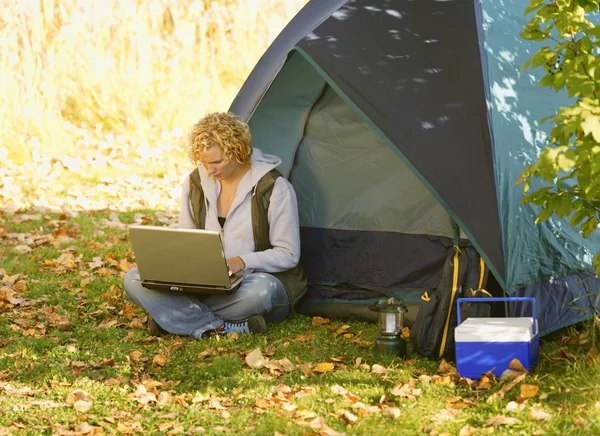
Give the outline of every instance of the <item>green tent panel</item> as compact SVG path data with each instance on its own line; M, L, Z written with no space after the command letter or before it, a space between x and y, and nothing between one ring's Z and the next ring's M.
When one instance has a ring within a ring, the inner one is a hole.
M566 96L538 87L539 75L529 71L521 73L520 68L537 47L520 39L524 5L518 0L456 0L451 2L395 0L312 0L300 11L263 55L229 109L249 122L255 146L282 159L281 170L294 186L298 197L302 244L302 258L310 283L309 295L298 309L306 314L372 318L367 306L382 296L397 296L410 303L413 317L422 293L436 286L446 256L454 242L453 222L460 226L460 244L473 245L493 272L490 285L495 293L536 298L540 328L544 334L590 316L599 302L592 297L600 283L591 270L592 255L600 248L599 234L585 239L564 220L553 218L538 226L532 225L538 210L532 205L522 205L522 192L514 182L547 142L547 128L538 121L568 101ZM510 306L510 312L520 316L522 308Z

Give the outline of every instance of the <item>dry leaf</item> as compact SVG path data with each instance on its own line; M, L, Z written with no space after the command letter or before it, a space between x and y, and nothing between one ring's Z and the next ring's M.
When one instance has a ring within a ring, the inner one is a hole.
M351 425L355 424L358 420L358 417L349 411L345 410L343 410L341 415L344 420L345 421L349 424Z
M334 364L329 362L321 362L323 363L319 363L314 367L313 372L318 373L325 373L332 372L334 369Z
M259 348L257 348L253 350L248 354L247 354L245 359L247 364L252 368L254 369L258 369L265 365L265 359L262 354Z
M453 375L458 374L456 368L452 365L448 363L445 359L442 359L438 368L438 373L443 376L444 375Z
M506 410L509 411L516 411L523 408L526 405L522 404L521 405L514 401L510 401L506 406Z
M391 392L392 395L403 398L407 398L413 401L417 401L414 395L413 394L413 390L407 382L406 384L402 385L398 385L393 388Z
M586 354L586 358L591 361L594 361L598 359L598 353L595 346L593 345L592 345L589 350Z
M78 401L85 401L89 402L93 401L93 397L88 393L85 391L78 389L69 393L66 398L65 401L67 405L73 405Z
M525 367L522 364L519 359L515 358L509 364L509 368L514 370L516 371L525 372L527 371Z
M158 426L159 431L161 432L165 432L174 426L176 424L173 422L167 422L165 423L160 423Z
M522 384L520 387L520 396L523 398L531 398L537 395L540 386L528 384Z
M344 434L336 431L327 426L325 420L321 417L316 417L308 424L312 430L316 431L323 435L328 436L343 436Z
M164 354L160 353L153 358L153 362L152 362L154 365L163 366L167 363L168 359L167 358Z
M371 372L375 374L385 374L386 370L384 367L378 364L374 364L371 368Z
M436 422L449 421L453 421L458 413L459 413L459 409L448 409L446 408L439 411L430 418L432 421Z
M511 369L507 369L505 370L504 370L500 377L501 382L502 381L508 381L513 379L517 377L523 373L522 371L519 371Z
M488 397L486 401L487 404L492 404L496 398L504 398L504 395L509 391L517 384L519 383L526 377L527 373L524 372L505 385L497 392Z
M491 426L496 427L502 425L512 425L516 424L520 422L518 419L510 417L500 416L495 416L491 418L490 418L485 421L485 425L487 426Z
M93 404L92 401L78 400L73 405L73 407L76 411L81 412L86 412L90 410Z
M310 362L306 362L299 365L298 366L300 370L301 370L305 377L310 377L314 375L312 369L312 365Z
M431 376L427 375L420 375L418 378L419 381L424 384L428 384L430 383L432 379Z
M576 356L574 354L567 352L564 348L560 348L558 352L558 359L563 359L571 361L575 361L576 360Z
M458 436L472 436L476 434L478 430L478 429L474 427L469 425L464 425L459 432Z
M485 376L483 376L477 384L476 389L477 390L489 390L492 386L489 377Z
M161 392L160 392L157 398L157 404L162 405L166 405L171 404L171 399L172 401L171 395L167 392L163 391Z
M143 354L139 351L135 350L130 353L129 354L130 357L135 361L140 359L142 355Z
M319 317L317 316L312 318L312 325L315 326L319 326L323 325L328 324L331 322L330 319Z
M530 408L529 413L529 418L535 421L543 421L551 419L551 415L543 410L541 409L534 408Z
M399 408L395 407L383 407L381 413L382 411L382 415L393 420L397 419L401 416L401 412Z

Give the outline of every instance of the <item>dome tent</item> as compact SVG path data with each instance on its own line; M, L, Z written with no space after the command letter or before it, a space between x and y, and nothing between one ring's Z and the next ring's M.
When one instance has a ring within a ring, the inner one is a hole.
M599 303L591 294L600 289L600 282L590 269L593 255L600 245L598 233L585 240L566 220L551 219L535 227L536 206L521 204L522 192L514 183L544 145L546 127L537 122L568 101L565 95L539 88L536 73L518 71L536 48L533 43L520 40L525 5L519 0L418 0L312 0L298 13L263 55L229 109L249 123L256 146L283 159L280 170L294 185L298 198L302 244L302 258L310 284L309 294L298 310L305 313L327 315L332 308L342 315L360 314L365 305L381 295L397 296L417 305L422 292L436 286L445 258L453 244L453 222L460 226L463 243L471 243L486 262L501 291L509 295L535 297L540 330L547 333L590 316ZM510 307L514 315L528 308Z

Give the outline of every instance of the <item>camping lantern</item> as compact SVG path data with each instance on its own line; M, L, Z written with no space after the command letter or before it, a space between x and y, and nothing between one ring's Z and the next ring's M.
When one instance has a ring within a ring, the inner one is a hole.
M408 311L403 301L392 298L388 299L380 299L376 305L370 307L370 309L378 313L378 324L381 335L375 342L375 348L382 353L392 354L401 357L406 356L406 341L401 337L401 333L404 326L404 314Z

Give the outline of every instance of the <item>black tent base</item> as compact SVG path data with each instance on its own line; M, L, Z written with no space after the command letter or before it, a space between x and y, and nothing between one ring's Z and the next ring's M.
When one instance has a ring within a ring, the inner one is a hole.
M364 301L358 302L350 302L346 301L334 302L325 302L318 300L305 299L296 306L296 312L303 315L312 316L317 316L334 319L351 320L370 322L377 323L377 314L369 309L369 304L374 304L376 300L370 301L367 305ZM410 327L416 318L420 305L419 303L407 303L408 312L405 315L405 325Z

